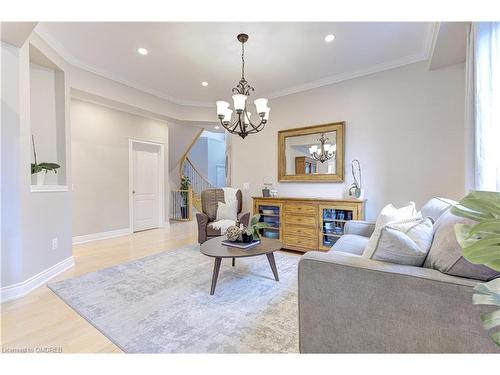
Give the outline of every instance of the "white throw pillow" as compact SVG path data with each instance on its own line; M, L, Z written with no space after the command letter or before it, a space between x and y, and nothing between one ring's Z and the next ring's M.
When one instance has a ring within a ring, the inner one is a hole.
M228 203L218 202L218 204L216 216L216 221L223 220L231 220L236 221L237 219L237 215L238 201Z
M374 231L371 236L367 244L363 253L363 257L371 258L376 247L381 230L384 226L390 223L397 222L401 222L407 220L413 220L416 218L421 218L421 216L416 210L414 202L409 202L406 206L399 208L394 207L392 204L389 204L384 207L377 218Z
M375 250L371 258L374 259L404 265L408 265L421 267L423 264L431 246L433 238L433 220L428 217L424 219L418 219L411 221L407 221L400 223L394 223L388 224L382 228Z

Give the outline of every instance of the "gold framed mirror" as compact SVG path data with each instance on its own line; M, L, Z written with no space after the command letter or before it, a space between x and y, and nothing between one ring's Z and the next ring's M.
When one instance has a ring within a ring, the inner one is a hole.
M344 122L333 123L299 128L284 130L278 132L278 178L280 182L284 181L309 182L343 182L344 178Z

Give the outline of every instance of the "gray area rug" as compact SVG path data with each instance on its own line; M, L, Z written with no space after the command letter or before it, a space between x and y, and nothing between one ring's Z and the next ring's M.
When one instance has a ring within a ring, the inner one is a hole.
M223 259L215 295L209 295L214 260L201 254L198 245L192 245L177 250L164 252L148 257L48 285L51 290L125 352L139 353L275 353L298 352L297 269L299 257L278 251L275 255L280 281L275 282L266 256L237 259L236 266L232 268L230 259Z

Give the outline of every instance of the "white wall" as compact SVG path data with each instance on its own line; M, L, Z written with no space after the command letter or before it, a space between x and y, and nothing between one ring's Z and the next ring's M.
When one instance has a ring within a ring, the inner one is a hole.
M30 169L31 157L30 80L29 43L25 43L22 47L18 48L2 43L2 150L2 225L1 232L2 242L1 287L11 286L21 283L43 271L71 257L72 253L71 242L71 195L70 191L37 193L32 193L30 189L31 181ZM29 38L31 42L51 60L64 70L65 64L55 52L43 42L35 38ZM69 129L66 128L64 145L66 154L69 155ZM56 237L58 241L57 249L52 249L52 241ZM70 123L66 112L64 112L66 126Z
M243 183L248 182L251 189L244 191L246 210L251 208L251 196L260 195L264 176L273 176L276 184L277 175L277 132L283 129L342 121L346 121L345 150L345 183L277 183L280 196L340 197L352 182L350 163L352 159L359 158L362 168L363 186L366 190L367 206L367 219L373 219L384 205L390 202L399 205L413 199L419 206L432 196L438 195L458 199L464 194L464 73L462 65L434 71L428 71L427 64L423 62L283 97L270 100L271 112L270 122L262 132L243 139L232 135L232 185L242 188Z
M129 228L129 139L133 138L158 142L165 144L165 221L168 221L169 194L168 161L168 128L165 122L146 118L121 111L72 98L71 105L72 148L73 190L73 226L74 236L80 236Z

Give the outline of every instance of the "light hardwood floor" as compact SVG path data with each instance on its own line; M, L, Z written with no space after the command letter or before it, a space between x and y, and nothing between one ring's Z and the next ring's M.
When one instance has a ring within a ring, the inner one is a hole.
M68 306L45 286L41 286L21 299L3 303L0 316L1 322L1 349L14 348L60 347L64 353L75 352L93 353L100 352L121 352L121 350L78 314ZM172 223L169 230L162 229L139 232L132 235L112 239L98 241L74 246L75 267L58 276L50 281L57 281L105 268L167 250L172 250L197 242L197 229L194 221L185 223Z

